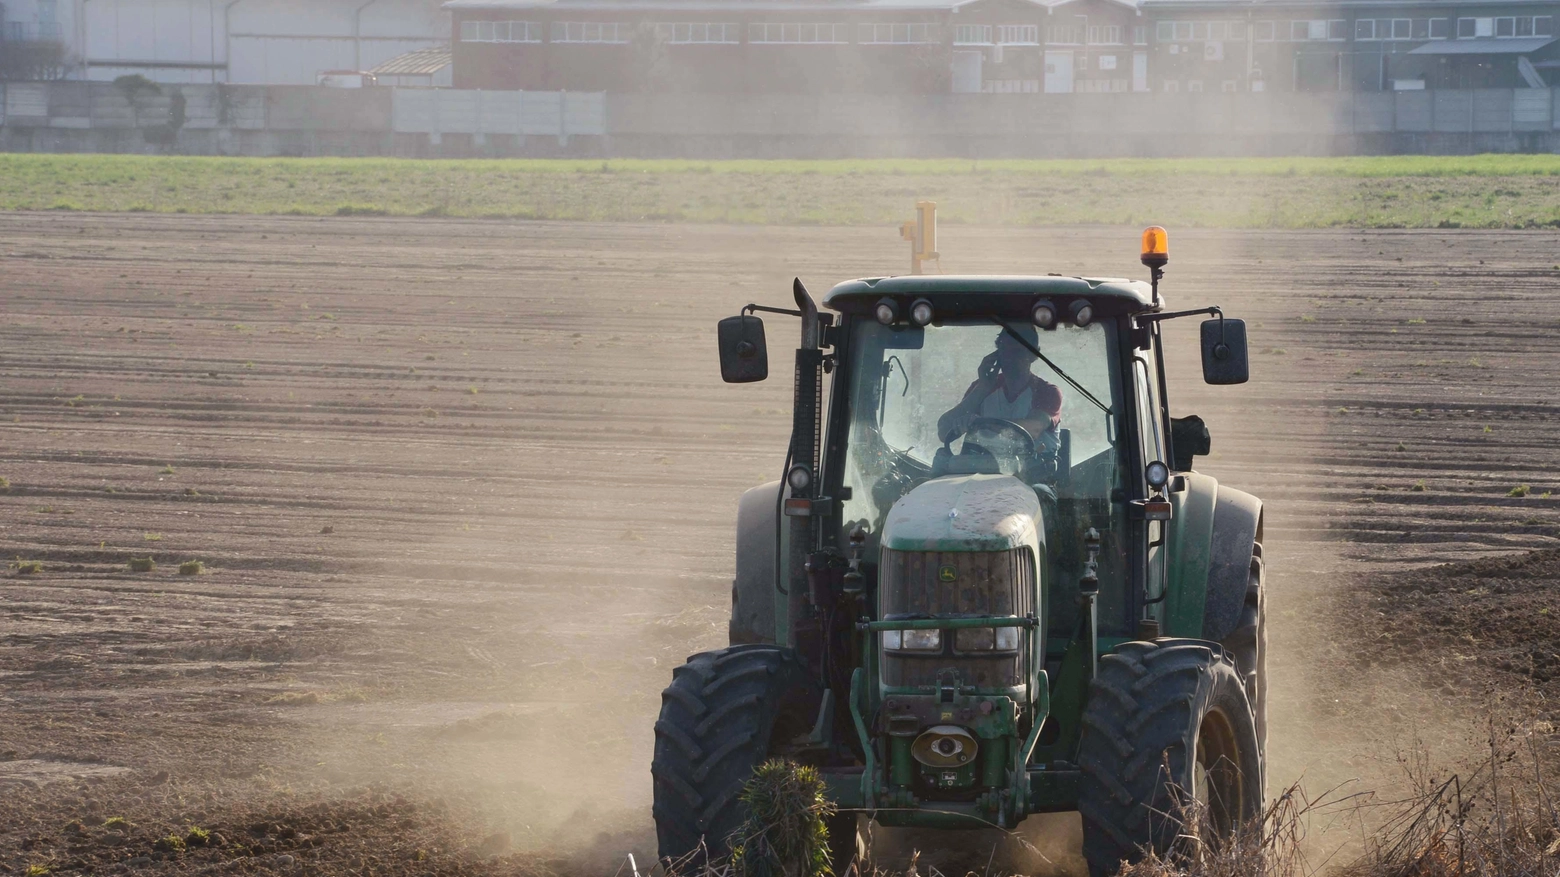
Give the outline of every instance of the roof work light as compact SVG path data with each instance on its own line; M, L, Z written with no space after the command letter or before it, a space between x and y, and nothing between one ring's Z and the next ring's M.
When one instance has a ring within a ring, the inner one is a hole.
M1168 236L1164 227L1150 226L1143 231L1140 257L1142 264L1151 268L1162 268L1168 261Z

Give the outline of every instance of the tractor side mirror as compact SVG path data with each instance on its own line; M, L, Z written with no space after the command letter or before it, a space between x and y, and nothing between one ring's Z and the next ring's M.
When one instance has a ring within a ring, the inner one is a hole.
M765 380L768 374L767 351L762 320L752 315L740 315L721 320L718 324L718 344L722 379L728 383L745 383Z
M1195 414L1181 418L1172 418L1170 422L1171 430L1171 444L1175 471L1183 472L1192 470L1195 456L1204 456L1211 452L1211 437L1203 419Z
M1246 328L1243 320L1219 318L1207 320L1201 323L1201 350L1203 372L1205 383L1219 385L1245 383L1249 378L1249 369Z

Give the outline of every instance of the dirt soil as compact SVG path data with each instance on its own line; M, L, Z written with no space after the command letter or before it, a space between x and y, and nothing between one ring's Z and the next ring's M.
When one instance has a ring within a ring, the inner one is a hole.
M835 280L902 270L905 254L894 230L350 219L0 214L0 551L12 564L0 582L0 873L211 872L326 874L615 873L628 853L652 861L648 768L658 693L687 654L722 644L732 563L732 516L739 491L777 476L788 426L789 382L726 387L715 370L714 322L750 301L785 305L793 273L821 294ZM1508 556L1556 545L1560 524L1555 443L1560 235L1553 232L1180 232L1165 287L1173 307L1216 303L1251 322L1254 381L1234 389L1203 386L1195 363L1195 320L1172 324L1172 408L1207 418L1215 451L1199 468L1266 498L1274 698L1272 782L1376 782L1402 740L1437 740L1468 723L1474 678L1525 697L1556 685L1553 553L1508 570ZM939 241L946 271L1137 274L1135 229L951 229ZM784 350L786 321L774 319L770 345ZM1555 709L1530 697L1534 727Z

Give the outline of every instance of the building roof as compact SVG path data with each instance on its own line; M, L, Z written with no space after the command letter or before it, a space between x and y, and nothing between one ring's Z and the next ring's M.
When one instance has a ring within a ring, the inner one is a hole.
M451 49L447 46L438 46L414 50L391 58L368 71L375 75L432 75L451 65L452 61Z
M1544 47L1555 41L1554 37L1540 36L1538 37L1462 39L1431 42L1410 50L1407 54L1420 55L1516 54L1528 54Z

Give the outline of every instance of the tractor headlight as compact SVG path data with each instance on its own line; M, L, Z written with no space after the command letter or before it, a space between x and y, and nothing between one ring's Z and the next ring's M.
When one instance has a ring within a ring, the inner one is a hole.
M891 650L941 652L942 645L941 630L927 630L883 631L883 644L885 649Z
M1038 327L1044 329L1050 329L1055 326L1057 319L1057 311L1054 305L1048 301L1040 301L1035 304L1032 310L1032 321Z
M877 321L884 325L892 325L898 320L899 310L898 305L893 299L885 297L876 304L875 313Z
M1091 323L1093 315L1092 306L1087 300L1075 300L1070 307L1070 313L1073 323L1080 328L1085 327Z
M1010 627L1001 628L973 628L957 630L955 634L955 650L961 652L986 651L1013 651L1018 649L1019 635L1018 628Z
M788 472L786 477L787 483L792 490L793 494L800 494L806 491L811 485L812 474L806 465L795 465Z
M919 326L925 326L933 320L933 307L929 300L922 298L912 303L910 311L911 321Z
M960 652L977 651L988 651L994 649L994 628L970 628L955 630L955 649Z
M1145 469L1145 477L1149 486L1156 489L1164 487L1168 483L1169 477L1168 467L1162 462L1156 460L1148 464Z

